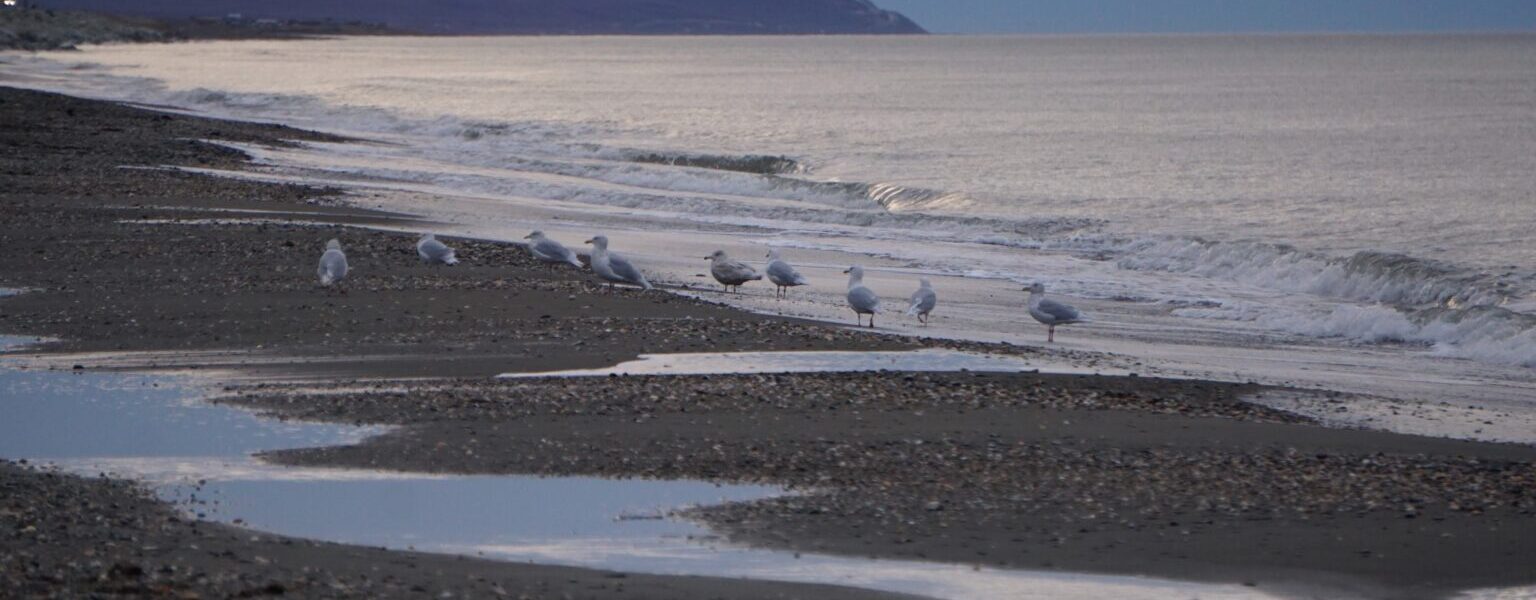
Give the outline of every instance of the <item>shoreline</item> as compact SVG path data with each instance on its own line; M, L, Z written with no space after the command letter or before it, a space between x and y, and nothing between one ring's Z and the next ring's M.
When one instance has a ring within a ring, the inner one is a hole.
M1536 449L1317 427L1302 419L1239 400L1249 385L1085 376L946 374L851 374L492 381L502 372L603 367L642 353L759 350L898 350L957 343L854 332L845 327L757 315L675 295L607 291L587 279L546 273L517 246L452 239L466 263L450 269L416 265L409 235L357 229L347 225L428 226L411 218L332 205L333 190L237 181L169 171L118 168L124 162L241 168L240 153L186 138L265 144L327 137L278 126L218 121L0 87L0 134L30 154L4 157L5 243L40 251L0 258L1 285L35 290L0 300L0 331L58 337L44 352L251 351L276 360L274 370L325 379L431 376L441 385L321 396L276 385L238 386L230 402L290 418L403 424L412 435L383 435L356 446L277 452L265 457L277 463L452 472L683 476L833 487L830 493L705 509L697 515L738 539L788 549L1245 583L1278 591L1317 581L1377 596L1440 598L1456 589L1536 582L1536 572L1518 560L1536 551L1536 501L1523 491L1536 481ZM316 290L311 267L327 237L342 237L357 273L345 295ZM232 209L281 210L260 223L207 224ZM526 445L528 431L554 438L575 463ZM477 459L427 449L475 442ZM1335 535L1349 535L1353 545L1332 548Z

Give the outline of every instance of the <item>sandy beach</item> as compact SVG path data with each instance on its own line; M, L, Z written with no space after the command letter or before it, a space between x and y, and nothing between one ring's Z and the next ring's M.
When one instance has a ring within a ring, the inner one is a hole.
M575 269L547 270L516 245L450 238L464 264L450 269L419 264L409 231L432 227L409 216L350 208L334 189L247 182L179 172L166 166L249 168L242 154L198 139L272 145L344 139L272 125L221 121L0 87L0 286L25 292L0 299L0 333L49 339L25 352L95 369L205 369L234 374L218 401L287 419L399 426L359 445L274 452L261 457L276 464L440 473L575 475L694 479L786 485L800 494L690 512L735 541L797 551L1240 584L1295 597L1444 598L1462 590L1536 584L1536 448L1323 427L1312 420L1246 402L1261 386L1207 381L1028 373L872 373L493 379L494 374L606 367L647 353L952 348L1031 357L1033 348L867 333L840 325L765 316L668 293L611 290ZM456 596L692 598L860 598L880 595L848 588L629 574L507 563L306 542L191 520L131 484L58 474L8 462L0 466L0 587L37 595L158 594L210 597L266 593L303 597ZM330 238L341 239L356 273L341 292L316 286L313 261Z

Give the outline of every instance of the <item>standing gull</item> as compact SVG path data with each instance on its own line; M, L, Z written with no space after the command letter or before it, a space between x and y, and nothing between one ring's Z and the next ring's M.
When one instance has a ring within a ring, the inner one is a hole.
M427 233L420 238L416 247L421 260L428 264L436 264L455 265L459 263L454 250L436 239L434 234Z
M863 285L863 268L859 266L853 266L844 272L850 275L847 297L850 308L856 313L856 317L859 321L859 325L863 325L861 315L866 314L870 315L869 327L874 328L874 317L880 310L880 301L877 295L867 287Z
M911 295L909 309L905 312L909 316L916 315L919 321L926 326L928 322L928 316L937 304L937 297L928 278L920 278L920 288Z
M541 230L536 230L524 238L530 241L528 248L531 254L537 259L550 265L569 264L579 269L583 266L577 257L576 253L557 241L547 237Z
M1079 323L1085 321L1082 315L1075 307L1046 298L1044 285L1038 282L1024 289L1031 292L1029 300L1029 309L1031 316L1039 322L1048 326L1048 342L1054 343L1054 329L1059 325Z
M591 265L594 272L603 279L608 281L611 289L615 283L628 283L641 286L645 290L654 289L638 268L622 256L608 251L607 247L609 242L606 236L598 235L586 241L594 247L591 257Z
M328 286L337 284L347 275L348 269L347 259L341 248L340 242L335 239L330 239L327 244L318 265L317 272L321 286Z
M781 259L779 251L772 248L767 255L769 262L766 268L766 273L769 280L776 285L776 298L787 297L788 288L798 286L808 285L808 281L789 264Z
M726 292L730 292L732 286L736 287L739 294L740 285L749 281L761 280L763 276L752 267L742 262L733 260L722 250L717 250L705 259L712 261L711 270L712 276L724 286Z

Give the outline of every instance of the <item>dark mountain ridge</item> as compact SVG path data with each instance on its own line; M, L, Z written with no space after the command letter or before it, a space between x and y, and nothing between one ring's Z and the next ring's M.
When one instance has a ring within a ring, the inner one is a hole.
M530 35L597 34L923 34L925 30L899 13L881 9L867 0L355 0L32 0L36 7L94 11L119 15L165 19L224 18L237 13L243 19L358 21L383 24L393 29L432 34L519 34Z

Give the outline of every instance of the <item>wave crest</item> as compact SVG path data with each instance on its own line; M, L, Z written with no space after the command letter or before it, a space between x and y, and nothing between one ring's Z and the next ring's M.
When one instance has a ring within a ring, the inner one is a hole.
M1399 254L1367 251L1340 258L1333 258L1283 245L1242 242L1215 242L1186 238L1137 241L1116 263L1123 269L1176 272L1237 281L1266 288L1360 301L1410 306L1435 305L1459 306L1474 305L1498 306L1506 302L1514 295L1513 283L1503 277L1458 269L1451 266Z

